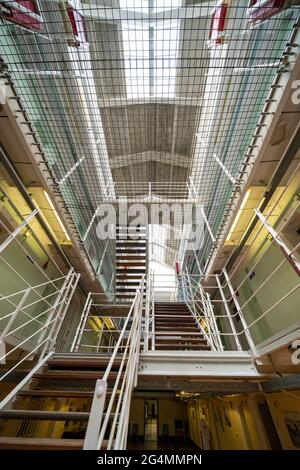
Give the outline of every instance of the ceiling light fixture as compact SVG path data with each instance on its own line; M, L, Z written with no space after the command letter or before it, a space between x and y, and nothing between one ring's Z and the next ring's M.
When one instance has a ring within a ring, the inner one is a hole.
M70 238L59 216L47 192L47 191L44 190L44 194L59 224L68 241L70 241Z
M229 233L226 239L226 241L229 241L234 230L236 226L241 215L245 205L250 195L251 191L251 189L249 188L246 193L239 210L235 218Z

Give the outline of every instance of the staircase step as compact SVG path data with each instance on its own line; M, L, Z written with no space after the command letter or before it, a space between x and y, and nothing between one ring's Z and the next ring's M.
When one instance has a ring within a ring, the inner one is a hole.
M124 263L124 260L135 261L145 261L146 263L146 257L145 253L135 253L131 254L126 252L127 251L121 251L118 253L117 264L120 262Z
M55 367L78 367L78 368L82 367L94 369L100 369L107 366L111 358L107 356L101 357L97 356L93 358L78 358L74 357L74 359L71 357L67 358L61 357L55 357L47 361L47 365ZM121 357L116 357L113 365L119 365L123 359Z
M156 350L202 350L210 350L210 348L209 346L195 345L196 344L188 345L168 344L167 345L165 344L156 343L155 346Z
M116 270L116 274L118 277L118 274L128 274L130 271L130 274L145 274L146 267L145 269L137 268L130 268L130 270L128 269L121 268L117 268Z
M10 437L0 437L0 449L15 450L81 450L83 446L84 441L81 439L60 439L38 438L32 438ZM107 441L106 444L107 447Z
M172 331L175 331L192 332L196 330L199 331L200 334L202 332L194 325L187 326L183 327L181 322L177 324L174 324L177 326L172 326ZM170 324L168 323L158 324L157 321L155 325L156 327L156 332L157 330L164 331L170 331Z
M94 380L101 379L104 373L100 373L97 371L76 371L64 370L60 371L56 370L52 370L48 371L44 371L39 373L34 374L34 379L45 380L66 380L70 379L83 380ZM116 379L118 372L111 371L109 375L109 380Z
M121 294L125 292L135 292L137 291L137 287L133 287L131 288L126 286L126 288L120 287L122 286L118 286L116 287L119 295L120 294Z
M22 390L18 392L18 396L31 397L55 397L78 398L92 398L94 393L93 391L88 391L90 392L85 391L63 390L52 389L40 390L35 389L31 390Z
M8 410L0 411L0 419L26 419L35 420L68 421L88 421L90 412L70 412L50 411L46 411L22 409L14 409L12 410Z
M177 342L178 345L185 344L185 343L192 344L207 344L205 339L200 338L180 337L178 335L172 334L174 335L170 335L170 339L163 336L156 336L155 334L157 341L161 344L167 344L172 343L170 344Z
M193 331L185 332L181 330L177 330L163 331L160 332L156 330L155 333L156 335L160 337L165 336L181 336L184 338L194 338L203 337L203 335L200 331L200 330L195 329L195 331Z
M172 318L172 320L169 320L155 319L155 326L168 326L173 328L173 326L178 327L182 326L186 327L192 327L197 328L195 322L192 320L188 320L188 318L187 318L184 320L177 320L176 318Z
M120 255L121 254L125 255L126 254L139 254L144 256L145 259L146 257L146 248L142 246L133 245L129 246L123 246L117 245L116 248L116 260L117 262L120 258L119 254Z
M137 261L133 260L131 260L126 262L124 261L117 261L116 264L117 269L124 269L125 266L128 270L129 270L133 268L142 268L146 266L146 261L142 262Z
M158 313L172 314L172 312L179 313L179 314L183 313L187 313L191 315L191 313L189 309L187 308L181 308L183 307L177 308L168 308L170 309L163 308L159 308L155 307L155 311Z
M141 280L142 276L141 276L138 274L132 273L129 269L127 274L122 274L118 276L116 276L117 281L124 283L121 281L130 282L132 285L133 283L138 284Z
M161 303L159 304L155 303L155 308L160 309L169 309L178 308L187 309L187 305L185 303L177 302L171 302L164 304L165 303Z

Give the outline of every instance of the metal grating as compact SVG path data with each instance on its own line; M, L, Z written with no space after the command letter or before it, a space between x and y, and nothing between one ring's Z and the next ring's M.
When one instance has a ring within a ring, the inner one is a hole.
M199 201L203 206L212 230L216 235L264 103L275 75L284 72L283 53L299 11L293 2L284 2L284 9L262 22L253 24L249 20L248 1L227 1L226 15L222 12L217 31L211 29L216 1L152 0L76 0L72 1L36 0L37 12L15 16L1 11L1 56L8 69L2 75L11 77L55 174L66 203L82 237L86 234L99 203L106 198L106 188L113 188L115 196L134 195L143 198L138 189L146 187L150 182L157 185L156 197L180 197L175 187L184 188L191 178ZM96 272L100 265L105 244L98 240L94 224L84 240ZM203 266L211 246L211 239L208 235L200 258ZM22 2L0 2L7 8ZM170 263L176 258L176 246L174 257L162 254ZM114 255L113 248L107 261L108 270Z

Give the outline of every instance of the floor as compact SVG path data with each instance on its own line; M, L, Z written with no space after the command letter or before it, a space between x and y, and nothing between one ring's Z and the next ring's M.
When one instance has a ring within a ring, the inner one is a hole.
M195 450L199 449L192 441L188 440L186 443L180 442L169 442L147 441L141 442L135 441L129 441L127 447L128 450L184 450Z

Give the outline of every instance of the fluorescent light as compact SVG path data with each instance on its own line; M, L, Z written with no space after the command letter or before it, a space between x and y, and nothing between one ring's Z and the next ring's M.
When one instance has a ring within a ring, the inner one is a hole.
M55 216L60 226L68 241L70 241L70 238L59 216L47 192L47 191L44 190L44 194Z
M229 233L226 239L226 241L229 241L234 230L236 226L241 215L245 205L250 195L251 191L251 189L249 188L246 193L239 210L236 216Z

